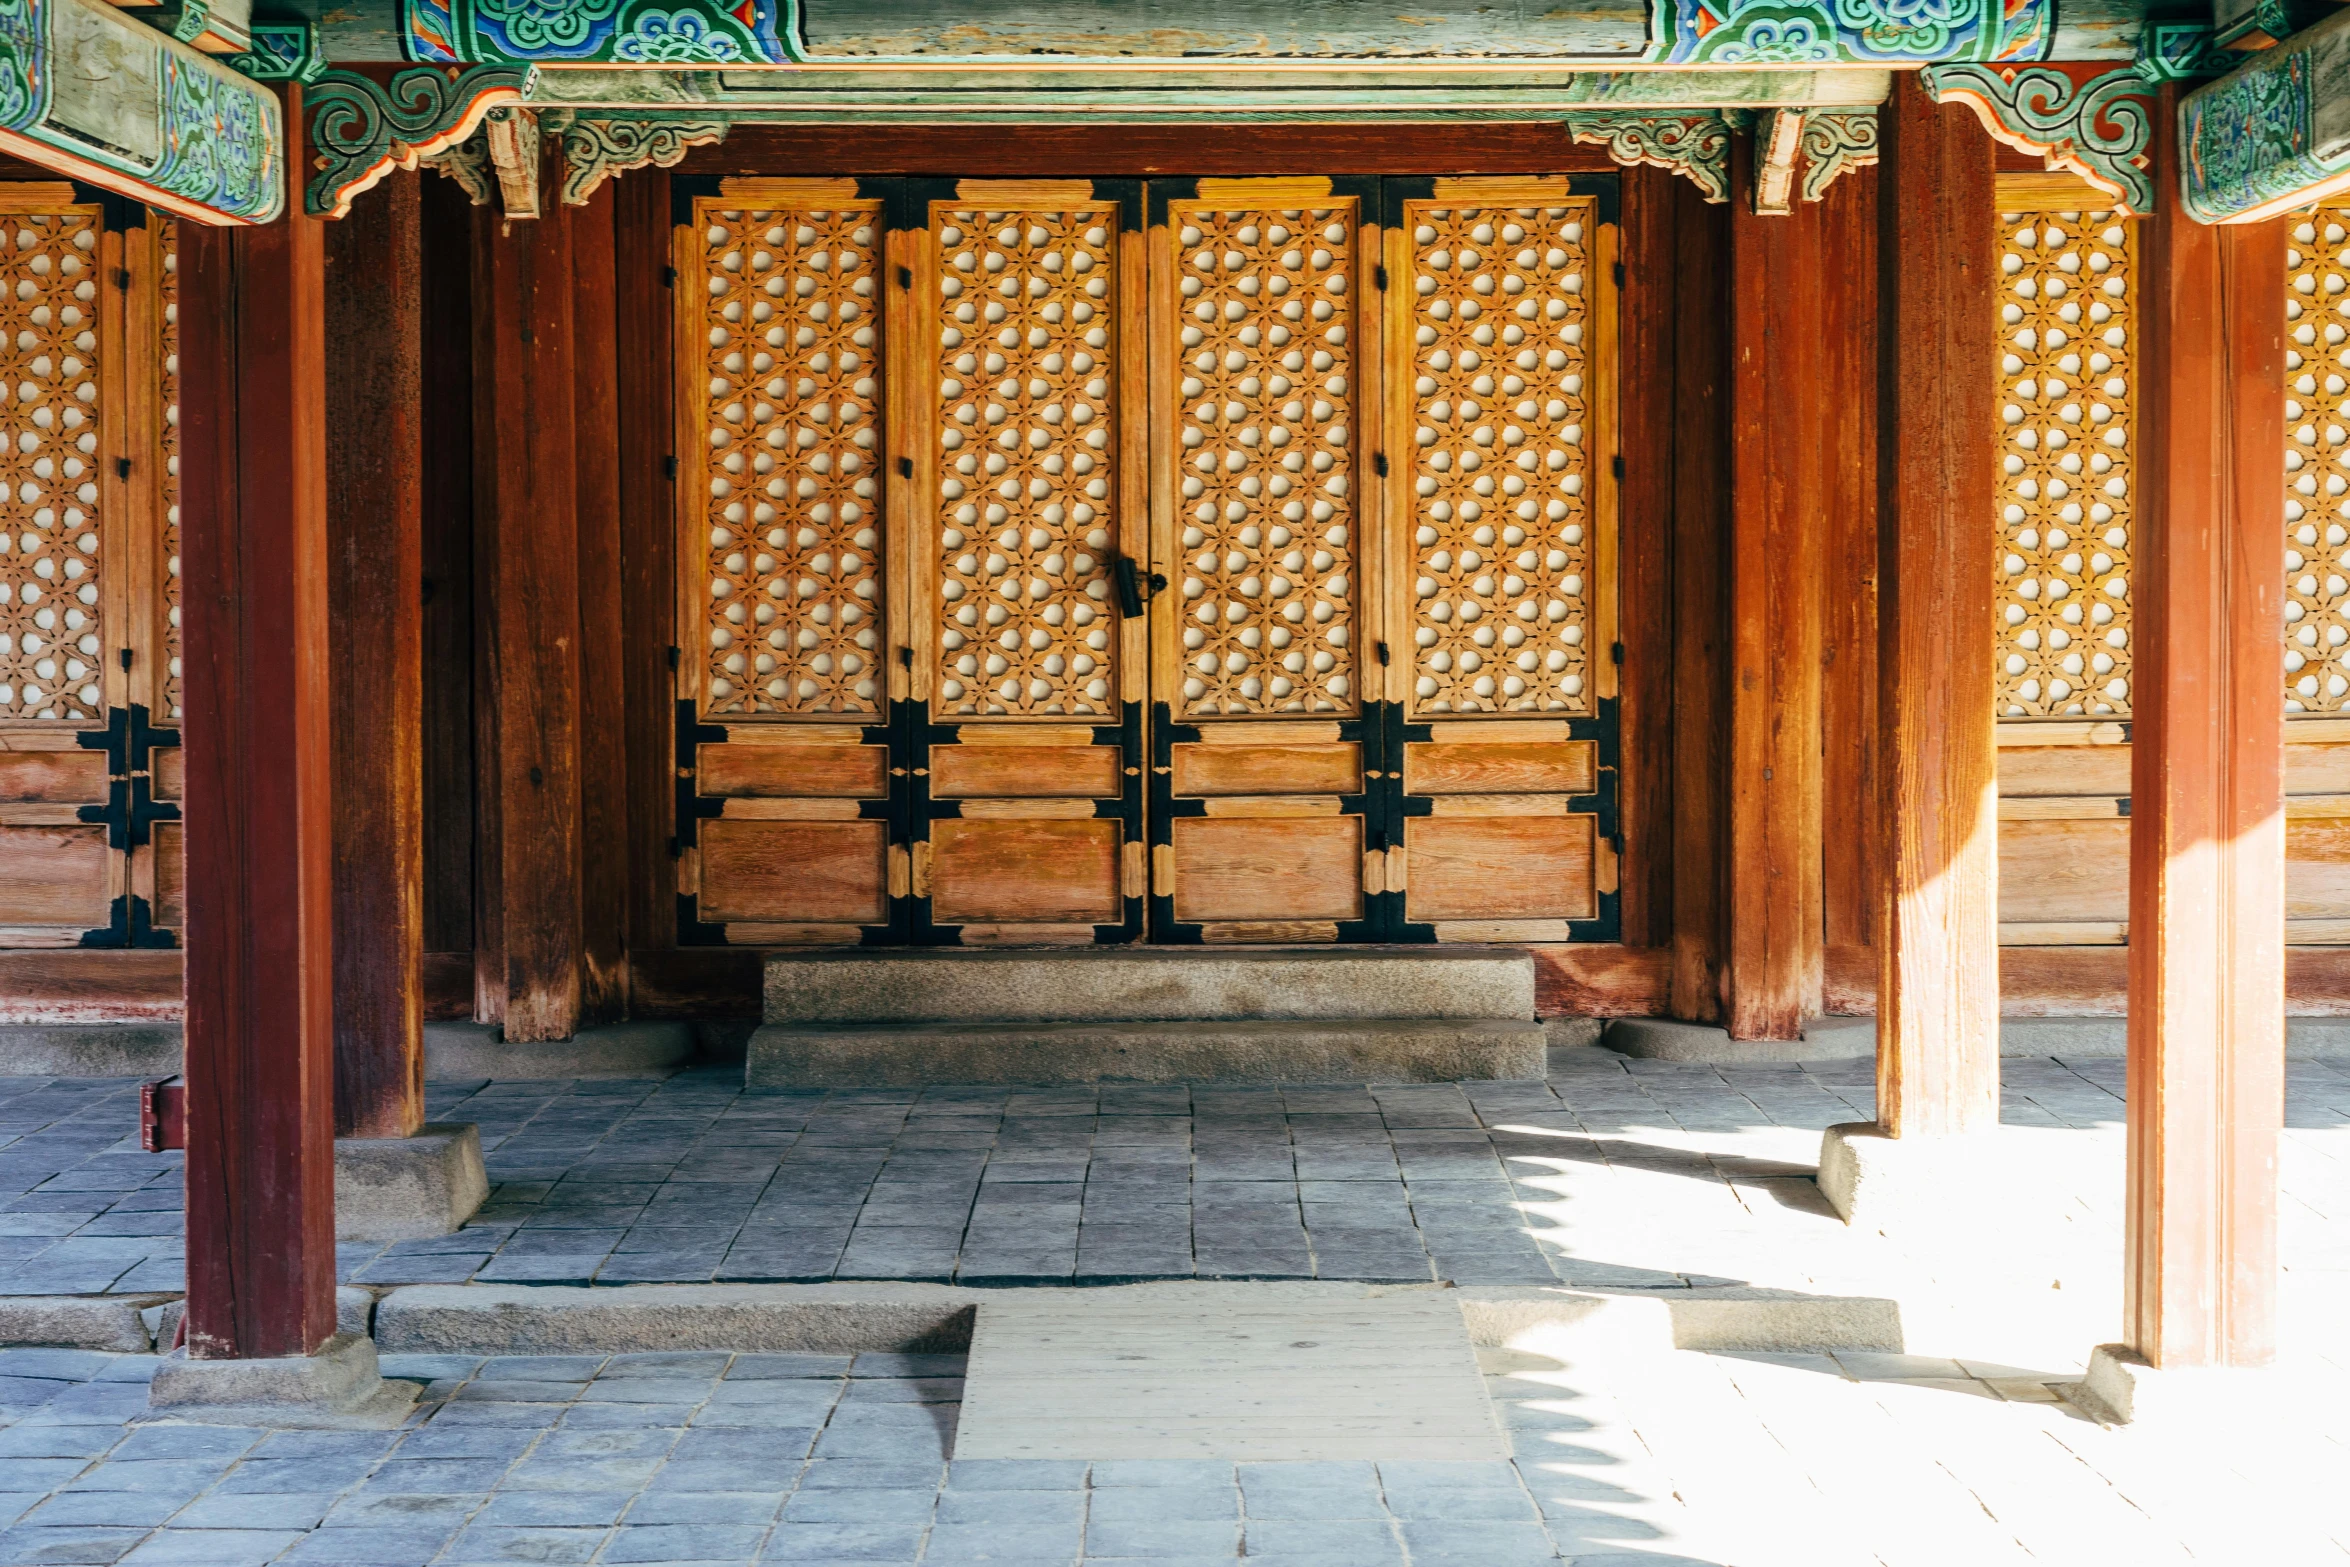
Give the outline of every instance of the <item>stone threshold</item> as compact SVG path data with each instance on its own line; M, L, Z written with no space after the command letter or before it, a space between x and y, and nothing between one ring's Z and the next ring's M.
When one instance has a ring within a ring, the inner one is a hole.
M944 1353L968 1350L976 1314L1006 1290L883 1281L796 1285L662 1284L598 1287L470 1284L398 1286L378 1294L346 1286L337 1295L345 1332L371 1331L381 1353L573 1354L684 1350ZM1473 1345L1548 1353L1570 1347L1579 1352L1904 1350L1899 1303L1882 1297L1817 1295L1745 1286L1635 1291L1536 1286L1393 1285L1291 1280L1244 1287L1317 1295L1336 1303L1404 1292L1445 1292L1458 1302ZM177 1296L0 1298L0 1343L147 1353L170 1349L181 1305ZM1235 1286L1177 1281L1106 1288L1175 1291Z

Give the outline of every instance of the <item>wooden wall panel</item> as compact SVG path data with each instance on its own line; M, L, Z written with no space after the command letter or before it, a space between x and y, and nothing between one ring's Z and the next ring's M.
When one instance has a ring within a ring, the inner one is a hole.
M856 925L885 922L887 917L887 824L862 821L837 822L713 820L702 824L699 850L701 882L699 909L705 920L753 923L809 922Z
M1113 746L965 745L942 746L931 752L931 793L935 799L975 796L1014 798L1076 798L1115 797L1123 791L1123 751Z
M1822 797L1831 819L1823 835L1823 915L1827 945L1871 945L1878 923L1877 822L1863 803L1875 799L1877 786L1878 313L1855 307L1823 344L1823 390L1835 409L1835 431L1827 455L1822 628ZM1876 277L1880 168L1860 168L1836 179L1823 206L1824 248L1839 273L1853 280Z
M697 788L705 796L877 798L887 794L889 757L886 747L845 744L769 744L776 736L762 736L759 744L703 744L696 752Z
M1188 796L1303 794L1341 795L1359 792L1362 787L1361 745L1353 742L1275 745L1184 743L1171 746L1171 792Z
M0 804L103 803L108 795L108 762L104 751L78 750L0 750Z
M1360 918L1362 907L1362 832L1360 818L1331 815L1323 817L1185 817L1172 822L1175 917L1186 922L1331 921Z
M2061 922L2123 922L2128 918L2130 821L2125 817L2105 820L2003 820L1999 827L2000 924L2007 926Z
M1598 786L1597 744L1588 740L1525 743L1457 741L1451 743L1411 742L1404 747L1405 792L1416 795L1503 794L1533 793L1588 794Z
M185 924L185 858L182 824L165 822L152 826L152 897L154 922L158 927L177 931Z
M1115 925L1124 915L1119 822L1089 817L1079 819L1043 820L938 820L930 828L928 884L934 915L939 924Z
M1596 913L1596 819L1588 815L1552 816L1431 817L1409 820L1406 833L1406 917L1415 922L1488 920L1497 917L1570 920L1592 918Z
M1688 184L1667 170L1635 166L1621 171L1621 253L1626 275L1620 296L1619 445L1625 468L1619 487L1619 637L1626 651L1620 678L1619 812L1626 845L1620 874L1622 934L1626 946L1669 946L1673 939L1673 821L1674 546L1676 345L1683 313L1703 308L1681 295L1706 285L1702 276L1685 285L1677 251L1683 203L1674 187Z
M105 826L0 824L0 860L8 871L0 880L0 932L15 927L58 927L57 935L43 941L31 932L18 933L16 945L31 942L68 944L79 931L108 925L114 870Z

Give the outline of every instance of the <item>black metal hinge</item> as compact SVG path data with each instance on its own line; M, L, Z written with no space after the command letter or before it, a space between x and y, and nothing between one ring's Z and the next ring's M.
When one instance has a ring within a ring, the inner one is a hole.
M1382 666L1388 665L1391 660L1389 644L1384 641L1378 641L1375 645L1377 662Z
M673 266L665 266L661 269L661 283L664 288L674 288L678 275L677 269Z
M665 478L673 480L678 476L678 460L673 454L663 457L663 474Z
M1620 667L1624 662L1624 645L1618 641L1611 644L1611 662Z
M119 660L121 668L127 672L132 668L134 654L130 647L126 646L119 649Z
M898 283L902 291L911 291L914 279L912 271L909 267L901 266L897 270Z
M132 273L126 268L117 268L113 276L114 284L119 291L127 292L131 286L132 280Z
M1620 289L1625 285L1626 277L1624 264L1620 260L1613 263L1612 272L1614 286Z
M1384 452L1376 452L1373 457L1373 465L1376 476L1383 478L1387 476L1389 472L1388 460Z
M1618 454L1611 457L1611 468L1612 476L1620 482L1626 475L1626 466L1622 456Z
M914 476L914 465L912 459L907 456L901 456L897 463L897 468L900 478L911 480Z
M678 646L672 645L667 648L667 657L668 667L673 671L678 669L681 664L681 650Z
M125 456L115 458L116 473L119 479L130 479L133 469L132 459Z
M1388 286L1388 280L1387 271L1384 265L1376 265L1374 269L1374 283L1377 290L1384 292Z

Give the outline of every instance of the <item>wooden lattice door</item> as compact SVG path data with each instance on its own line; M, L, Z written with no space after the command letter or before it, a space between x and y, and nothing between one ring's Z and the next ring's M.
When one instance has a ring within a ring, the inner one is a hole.
M0 187L0 379L9 391L0 425L0 789L0 947L173 946L179 924L176 383L172 224L135 205L59 182Z
M682 477L679 835L682 940L787 943L1612 939L1614 926L1612 182L1286 179L1167 182L736 180L695 191L678 241Z

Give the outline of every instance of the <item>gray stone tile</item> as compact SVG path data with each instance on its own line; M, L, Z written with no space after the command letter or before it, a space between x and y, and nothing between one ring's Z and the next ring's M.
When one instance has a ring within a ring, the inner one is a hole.
M502 1567L506 1563L583 1564L592 1561L611 1531L603 1529L510 1528L475 1524L464 1529L448 1546L445 1554L437 1560L446 1567Z
M1085 1546L1088 1556L1113 1558L1238 1555L1240 1525L1234 1521L1189 1521L1158 1519L1145 1522L1136 1521L1087 1523Z

